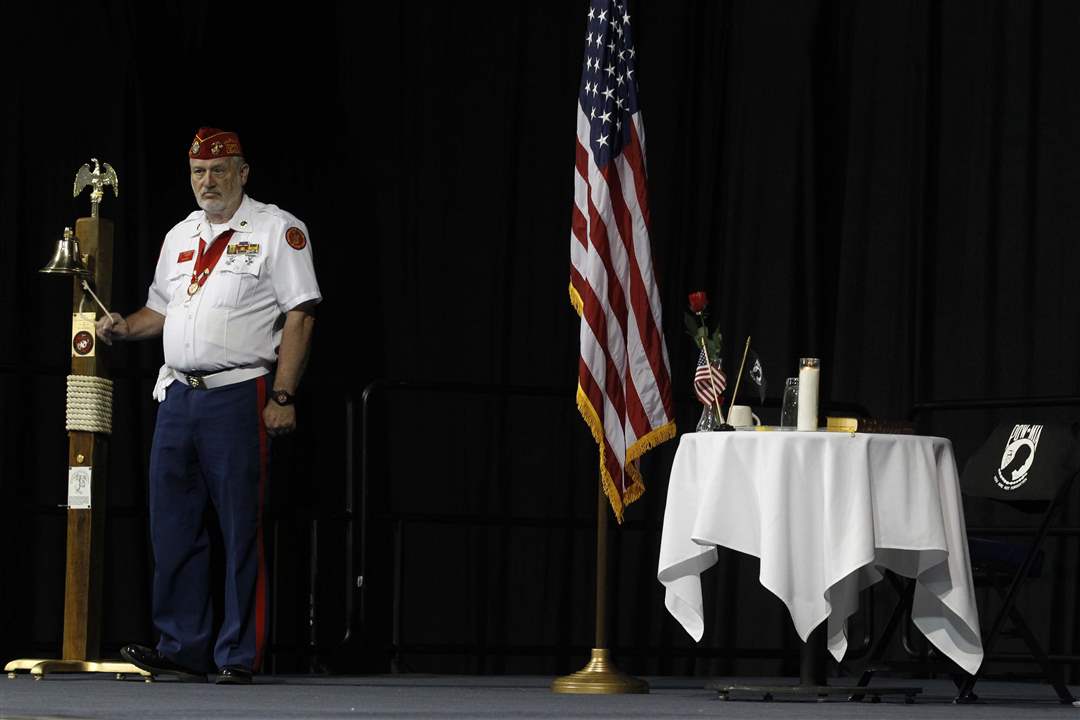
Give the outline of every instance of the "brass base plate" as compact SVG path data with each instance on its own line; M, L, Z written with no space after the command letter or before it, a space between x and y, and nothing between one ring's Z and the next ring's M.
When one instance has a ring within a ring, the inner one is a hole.
M41 679L45 674L58 673L111 673L116 675L119 680L128 675L142 676L149 681L151 677L149 673L129 663L106 661L100 662L80 660L38 659L20 659L8 662L4 669L9 678L14 678L19 671L29 671L30 675L36 679Z
M649 686L646 681L620 672L610 660L609 650L593 648L590 662L582 670L556 679L552 682L551 690L556 693L579 694L644 694L649 692Z

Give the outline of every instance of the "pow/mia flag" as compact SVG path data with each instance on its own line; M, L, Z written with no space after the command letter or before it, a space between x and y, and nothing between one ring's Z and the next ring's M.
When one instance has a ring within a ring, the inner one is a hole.
M1033 424L1017 424L1006 422L998 425L979 449L969 458L961 478L961 486L965 495L993 498L1009 502L1051 501L1080 469L1080 444L1076 427L1059 423Z
M995 482L1001 490L1010 491L1017 489L1027 481L1029 471L1036 458L1036 453L1044 425L1038 425L1016 424L1010 434L1002 455L999 467L994 476Z
M759 355L752 348L748 350L748 366L746 371L746 375L750 381L758 387L761 404L764 404L765 400L767 383L764 373L763 367Z

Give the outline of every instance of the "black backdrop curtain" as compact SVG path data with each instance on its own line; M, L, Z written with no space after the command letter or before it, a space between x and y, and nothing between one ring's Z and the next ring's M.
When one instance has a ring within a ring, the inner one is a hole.
M0 659L57 652L62 618L64 523L63 377L67 367L67 285L35 273L88 201L67 194L75 169L93 155L111 163L120 174L121 196L104 200L102 213L118 224L113 306L127 313L142 305L164 232L193 209L183 153L199 125L237 130L253 168L249 194L297 213L308 224L324 295L295 438L277 443L271 509L278 585L274 617L279 669L311 668L309 641L332 670L387 666L395 557L400 558L401 667L432 670L557 672L578 665L591 641L596 452L573 404L578 329L566 292L575 106L582 58L586 2L555 3L417 3L224 6L202 2L35 4L8 11L0 191L0 517ZM1072 1L724 2L631 3L647 142L653 244L673 372L685 387L695 357L680 320L687 291L709 290L730 366L750 333L776 393L800 356L821 356L826 398L859 402L883 417L903 417L915 401L933 398L1074 394L1080 391L1076 227L1080 218L1080 93L1074 80L1080 7ZM652 672L772 672L792 669L793 634L782 607L755 583L755 561L727 553L707 578L707 635L697 651L667 615L655 571L672 442L645 460L647 491L618 533L614 640L632 670ZM116 400L109 487L106 649L150 637L145 472L155 412L149 392L162 351L151 341L115 351ZM492 397L427 391L379 393L372 402L364 615L344 643L346 405L379 378L562 388L564 396ZM1075 651L1076 547L1064 540L1055 556L1058 579L1041 581L1026 601L1042 609L1051 652ZM952 436L962 459L995 418L986 412L921 417L923 429ZM692 429L697 411L682 389L679 429ZM318 591L316 632L307 626L309 588ZM319 560L309 563L316 519Z

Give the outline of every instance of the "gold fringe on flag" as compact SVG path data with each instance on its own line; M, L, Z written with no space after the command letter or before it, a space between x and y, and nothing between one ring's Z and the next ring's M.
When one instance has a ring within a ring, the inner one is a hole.
M580 318L583 313L583 301L571 282L569 286L569 294L571 303Z
M579 411L590 430L598 446L601 483L618 522L622 524L624 508L641 497L645 489L642 476L638 467L638 461L647 451L676 436L677 432L675 422L670 422L651 431L628 448L624 462L624 471L630 481L624 496L620 496L614 480L606 466L606 447L603 426L598 414L579 383L577 389L576 398ZM583 313L583 301L571 283L569 293L571 303L579 316Z

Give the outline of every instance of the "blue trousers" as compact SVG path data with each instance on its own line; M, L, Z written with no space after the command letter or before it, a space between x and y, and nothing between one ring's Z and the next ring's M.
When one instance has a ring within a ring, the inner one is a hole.
M150 462L150 526L155 564L153 580L153 621L161 636L157 646L160 653L189 668L207 671L233 664L259 670L268 624L268 600L261 520L268 478L269 442L261 415L267 399L267 375L255 379L209 390L191 388L180 382L172 382L158 411ZM223 618L215 639L211 597L210 542L205 520L209 503L215 508L224 542L225 573Z

